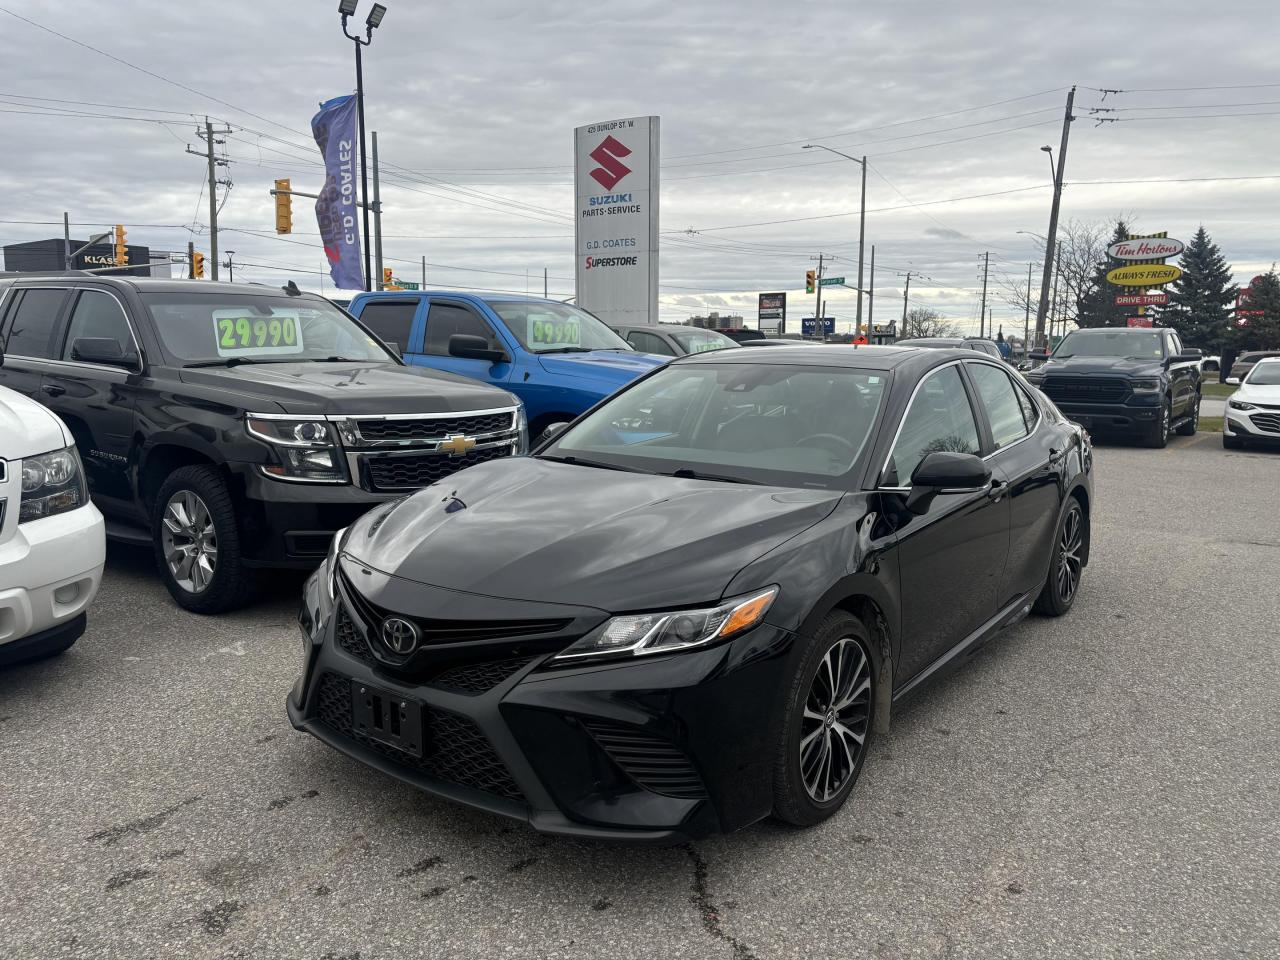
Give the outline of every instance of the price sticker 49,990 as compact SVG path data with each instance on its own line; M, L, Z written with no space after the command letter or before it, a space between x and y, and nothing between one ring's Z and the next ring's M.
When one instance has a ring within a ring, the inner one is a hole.
M219 357L258 356L301 353L303 347L301 327L297 311L275 310L271 316L247 314L237 309L213 310L215 341L217 353Z

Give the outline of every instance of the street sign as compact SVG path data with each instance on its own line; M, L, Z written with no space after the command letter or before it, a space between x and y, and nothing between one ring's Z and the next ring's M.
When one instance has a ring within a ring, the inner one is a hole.
M1150 328L1154 326L1153 318L1147 317L1129 317L1127 320L1127 326L1131 328Z
M1109 271L1106 276L1107 282L1121 286L1131 286L1146 287L1164 284L1177 280L1183 272L1177 266L1158 264L1145 264L1118 267Z
M1107 250L1108 256L1116 260L1135 261L1144 261L1157 260L1179 255L1185 250L1185 244L1179 240L1166 238L1135 238L1119 241L1110 245Z
M816 335L814 318L802 318L802 336L812 336ZM822 328L821 333L824 335L830 335L834 334L834 318L827 317L822 319Z
M825 286L844 285L846 278L844 277L828 277L820 279L820 285Z
M420 284L417 282L412 282L401 280L397 278L394 282L403 290L416 291L420 289Z
M1168 304L1168 293L1154 293L1152 294L1127 294L1117 295L1114 300L1116 306L1135 306L1140 307L1162 305Z

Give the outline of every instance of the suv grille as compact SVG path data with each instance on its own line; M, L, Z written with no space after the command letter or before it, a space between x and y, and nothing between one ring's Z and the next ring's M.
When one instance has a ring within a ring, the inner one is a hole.
M1045 394L1055 401L1098 403L1115 403L1122 402L1128 393L1128 382L1122 378L1049 375L1045 380L1041 388Z
M422 418L356 420L355 424L362 441L408 440L436 441L455 434L473 435L511 431L515 429L514 414L510 412L472 416L464 415Z
M427 486L467 467L484 462L513 455L515 448L514 441L509 445L477 450L462 456L454 456L443 453L399 454L367 454L360 457L362 487L375 492L395 492L415 489Z
M1263 431L1275 433L1280 433L1280 414L1274 413L1255 413L1251 415L1251 420L1254 426Z
M481 730L470 719L423 705L423 715L427 730L427 755L420 759L357 733L353 725L350 681L331 673L323 673L317 693L316 717L336 734L378 753L402 766L421 772L433 778L495 795L513 801L524 802L523 794Z
M655 793L676 798L700 799L706 797L706 790L697 772L688 758L674 746L635 727L598 719L583 719L583 725L597 743L626 774L640 786Z

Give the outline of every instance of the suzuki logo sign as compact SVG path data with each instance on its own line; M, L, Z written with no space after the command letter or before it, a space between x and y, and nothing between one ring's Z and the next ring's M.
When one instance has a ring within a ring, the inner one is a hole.
M629 156L632 151L611 135L605 138L588 156L600 166L588 172L590 176L606 190L612 190L632 170L616 158Z

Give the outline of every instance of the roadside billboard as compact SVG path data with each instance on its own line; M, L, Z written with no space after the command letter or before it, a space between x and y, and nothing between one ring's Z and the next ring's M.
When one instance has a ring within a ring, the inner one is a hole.
M786 292L762 293L758 295L758 327L763 331L767 330L776 335L785 333L786 305Z
M649 116L596 123L575 128L575 270L577 303L611 325L658 324L659 117Z

